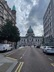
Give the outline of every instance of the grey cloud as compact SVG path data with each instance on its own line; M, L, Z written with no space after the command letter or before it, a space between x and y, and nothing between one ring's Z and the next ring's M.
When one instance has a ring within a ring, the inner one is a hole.
M39 1L38 5L33 6L31 10L27 19L28 23L26 25L28 29L29 26L33 26L32 27L35 32L35 34L40 35L44 34L43 33L43 16L48 5L49 1L50 0L39 0Z
M45 8L47 7L49 0L48 0L46 5L45 1L46 2L45 0L39 0L39 5L38 6L36 5L32 7L34 8L32 8L30 13L29 16L30 17L35 17L35 15L38 19L42 19L43 17L44 11L45 13Z
M9 5L10 5L11 8L13 6L13 4L15 4L17 6L17 25L19 28L21 33L21 35L24 35L27 27L28 28L31 25L33 29L35 29L34 31L35 31L35 33L38 33L36 32L36 28L38 32L40 31L41 28L41 32L42 32L42 25L44 24L42 23L43 22L43 15L44 15L46 9L49 2L49 0L39 0L38 2L40 3L37 3L37 5L33 6L33 1L32 0L21 0L22 2L20 3L20 0L16 0L17 1L7 0ZM28 8L28 13L26 8L29 4L31 7L30 9ZM20 11L19 11L19 6L22 12L20 13ZM23 18L23 22L22 22L21 16ZM22 24L22 23L27 23L26 25ZM14 3L14 2L16 2ZM21 8L21 7L23 7ZM26 15L24 16L24 15ZM22 25L20 26L20 25ZM36 27L34 28L34 27ZM39 28L40 27L40 29ZM24 29L22 30L22 29ZM22 4L23 4L23 5ZM22 5L22 6L21 5ZM33 7L32 6L33 6ZM21 27L22 26L22 27ZM22 32L23 31L23 32Z
M6 0L9 6L9 7L13 8L12 7L14 3L14 1L10 0Z
M29 4L33 4L34 3L30 0L23 0Z
M31 20L32 21L29 21L26 25L27 28L29 28L29 26L32 26L32 28L35 26L37 26L37 23L36 22Z
M29 14L28 20L29 19L30 20L32 18L36 16L36 6L37 5L33 6Z
M36 6L37 5L33 6L29 14L27 21L28 21L27 26L33 26L31 27L37 26L37 13Z
M34 18L35 19L39 20L37 22L39 21L41 25L43 21L43 16L47 6L49 2L49 0L48 1L46 0L39 0L39 3L37 7L37 5L33 6L30 12L27 20L28 20L28 24L30 25L33 26L37 25L35 26L39 25L35 22L34 22ZM34 24L32 23L36 23ZM47 2L47 3L46 4L46 2ZM31 23L32 24L30 24L30 23Z

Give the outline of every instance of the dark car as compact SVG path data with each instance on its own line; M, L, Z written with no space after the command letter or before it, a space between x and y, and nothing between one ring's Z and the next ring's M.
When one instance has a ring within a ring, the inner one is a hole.
M40 48L40 46L35 47L38 48Z

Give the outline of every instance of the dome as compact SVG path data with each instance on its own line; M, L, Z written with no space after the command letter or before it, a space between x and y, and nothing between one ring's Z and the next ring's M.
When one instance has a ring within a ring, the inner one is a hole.
M27 32L28 33L33 33L33 31L31 27L32 26L30 26Z

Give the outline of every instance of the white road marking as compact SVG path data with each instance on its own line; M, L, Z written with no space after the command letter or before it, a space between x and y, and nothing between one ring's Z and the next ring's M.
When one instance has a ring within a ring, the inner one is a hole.
M5 56L9 56L15 53L16 52L17 52L17 50L15 51L10 52L12 53L5 54Z
M22 57L19 58L22 59Z
M50 58L47 58L51 61L54 61Z
M26 50L22 56L24 56L27 50Z
M12 53L5 54L5 56L9 56L13 54L19 50L20 49L17 49L11 52Z
M10 57L5 57L12 60L17 60L17 59Z
M25 54L27 50L26 50L22 56L19 58L22 59Z
M52 63L51 64L54 68L54 63Z

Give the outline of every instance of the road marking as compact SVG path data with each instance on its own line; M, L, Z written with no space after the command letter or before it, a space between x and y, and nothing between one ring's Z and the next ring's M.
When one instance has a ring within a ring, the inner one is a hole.
M50 58L47 58L51 61L54 61Z
M18 72L18 70L20 67L21 66L21 62L20 62L15 72Z
M23 55L24 57L24 54Z
M27 50L26 50L22 56L24 56L25 55Z
M16 49L16 50L11 51L11 53L5 54L5 56L9 56L13 54L19 50L20 49Z
M52 63L51 64L54 68L54 63Z
M16 51L13 52L5 55L5 56L9 56L15 53Z
M13 53L7 54L4 56L9 56L13 54L14 53L15 53L14 51Z
M25 50L24 54L19 58L22 59L26 52Z
M12 60L17 60L17 59L9 57L5 57L8 58Z
M24 62L22 62L20 67L18 71L19 72L20 72L23 66Z
M6 54L8 55L4 55L7 56L12 55L10 54Z
M15 72L20 72L23 66L24 62L20 62Z
M22 59L22 57L19 58Z

